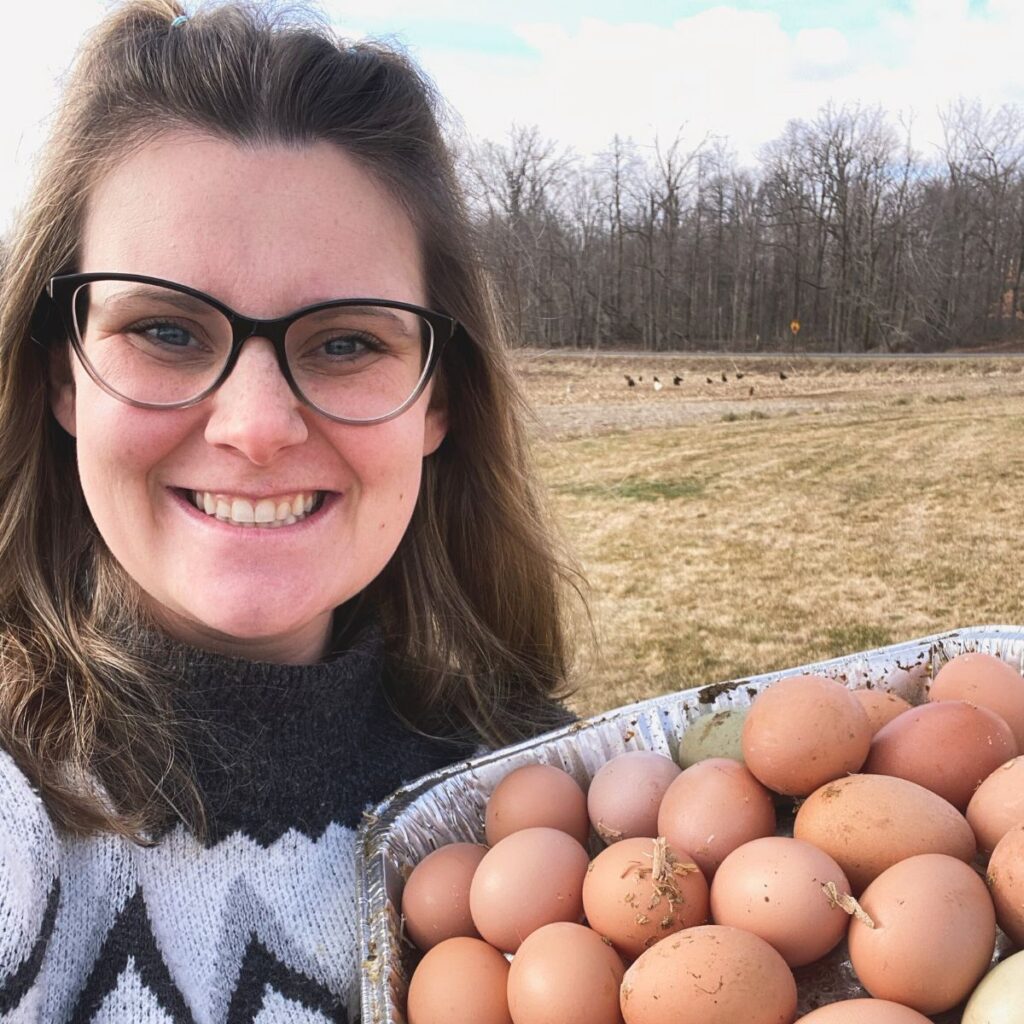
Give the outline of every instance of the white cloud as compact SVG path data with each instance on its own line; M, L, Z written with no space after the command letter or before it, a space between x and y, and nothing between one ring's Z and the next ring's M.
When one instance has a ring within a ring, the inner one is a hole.
M515 31L537 52L534 57L466 60L442 51L421 50L421 57L473 133L500 138L510 123L537 124L543 132L588 153L604 147L616 132L645 142L673 136L680 125L686 125L686 139L696 142L707 133L726 134L743 157L750 158L764 142L778 135L788 118L811 118L827 102L883 106L895 116L915 114L915 142L926 147L940 138L938 111L960 95L992 104L1024 100L1024 63L1015 51L1024 35L1024 5L1017 0L992 0L983 16L972 12L966 0L914 0L906 12L886 15L875 33L850 36L827 25L787 34L777 14L716 6L667 27L644 24L615 25L590 19L571 29L555 24L519 24Z
M721 3L665 27L641 21L642 3L637 0L637 22L616 25L596 18L538 17L543 4L527 0L511 8L468 0L439 0L427 8L402 0L358 0L343 5L330 0L346 24L358 30L363 18L394 19L393 32L411 42L413 49L473 135L501 139L513 122L538 125L543 133L586 154L604 148L616 132L645 143L672 138L681 125L692 144L710 133L727 135L743 159L751 159L762 143L778 135L789 117L811 118L825 102L880 104L893 113L915 111L915 143L926 150L941 137L937 111L960 95L994 105L1006 101L1024 102L1024 63L1017 52L1024 35L1024 5L1018 0L989 0L983 12L972 11L968 0L917 0L883 14L874 32L844 33L838 26L818 25L787 32L779 15L770 11L741 11ZM6 98L0 120L0 232L12 197L22 194L30 163L54 100L53 80L65 68L86 27L98 20L108 4L97 0L16 5L9 11L0 44L0 89ZM503 25L523 41L524 54L471 53L464 46L472 32L460 34L460 48L416 47L413 25L427 17L462 21L467 27Z

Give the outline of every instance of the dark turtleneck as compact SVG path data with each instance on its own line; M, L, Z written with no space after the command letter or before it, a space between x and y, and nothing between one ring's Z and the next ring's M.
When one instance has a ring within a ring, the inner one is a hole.
M378 626L366 627L346 650L314 665L283 665L224 657L165 642L160 653L172 679L182 681L175 695L209 821L209 845L239 830L265 845L292 827L315 840L331 821L356 829L365 808L409 780L471 755L473 747L467 742L419 735L400 721L388 703L383 682L383 643Z

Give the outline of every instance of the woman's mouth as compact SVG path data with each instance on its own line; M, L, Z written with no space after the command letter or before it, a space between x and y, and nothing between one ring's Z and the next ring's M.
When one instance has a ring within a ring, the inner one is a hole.
M272 529L297 523L314 513L322 506L326 491L297 492L268 497L254 501L248 498L219 492L185 490L180 492L194 507L208 516L237 526Z

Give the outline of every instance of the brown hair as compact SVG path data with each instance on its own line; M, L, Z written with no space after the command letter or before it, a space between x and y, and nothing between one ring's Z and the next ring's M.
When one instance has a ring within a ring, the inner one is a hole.
M140 841L175 815L202 833L204 814L169 706L166 687L124 639L146 621L136 589L109 554L88 513L74 466L74 442L57 427L47 402L47 352L29 338L34 304L50 275L74 269L87 199L97 180L132 148L171 128L195 129L244 145L335 143L387 186L408 212L420 233L430 305L457 318L466 329L446 350L438 390L451 397L447 439L425 463L422 487L410 527L387 568L342 616L350 625L371 615L383 624L397 706L422 729L464 730L495 744L512 741L555 722L550 697L564 686L568 666L562 599L574 575L556 555L529 470L520 423L520 405L489 287L473 251L472 235L430 85L402 54L378 44L341 44L313 16L276 16L267 9L236 3L205 8L171 27L184 11L175 0L131 0L110 14L86 44L71 75L32 196L14 228L0 300L0 580L0 739L38 789L57 824L78 834L112 831ZM100 781L108 800L89 781Z

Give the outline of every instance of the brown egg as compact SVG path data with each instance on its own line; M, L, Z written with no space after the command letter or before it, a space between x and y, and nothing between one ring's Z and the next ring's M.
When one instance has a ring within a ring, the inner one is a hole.
M514 1024L622 1024L619 1002L619 991L625 967L617 953L589 928L574 923L554 923L541 927L526 938L514 957L508 979L508 1002Z
M1017 946L1024 946L1024 825L1018 825L1008 831L995 846L987 868L987 879L995 907L999 925Z
M408 1024L513 1024L508 1008L507 993L509 966L502 954L481 940L467 937L456 937L441 942L425 955L416 969L410 982L407 1001Z
M493 846L512 833L526 828L547 827L564 831L585 846L589 836L589 822L586 796L576 781L567 773L551 765L536 764L524 766L509 773L496 786L487 803L485 818L485 828L488 845Z
M862 998L840 1001L820 1008L800 1018L801 1024L860 1024L931 1024L930 1019L908 1007L887 1000Z
M734 849L750 840L774 833L776 821L772 796L742 764L731 759L710 758L685 769L666 791L658 815L658 835L665 837L673 848L688 851L709 882L723 859Z
M972 797L967 807L966 816L976 835L979 849L989 854L1002 837L1013 827L1024 822L1024 756L1018 756L995 769L981 784Z
M592 861L583 885L584 910L589 926L609 940L624 957L633 959L660 939L681 929L705 923L708 916L708 885L698 867L687 853L670 846L665 838L653 839L634 838L618 842L604 850Z
M794 836L810 843L829 854L846 874L855 894L860 892L882 872L897 862L921 853L943 853L969 863L976 853L974 834L966 820L953 806L931 791L906 780L888 776L854 775L827 784L809 796L801 805L794 823Z
M871 995L906 1005L924 1014L936 1014L952 1008L969 994L990 965L996 937L996 915L984 882L972 868L957 859L940 854L923 854L903 860L883 872L862 894L859 905L875 925L871 927L854 916L848 934L850 958L858 978Z
M787 795L805 796L826 782L859 770L868 754L872 732L867 714L852 693L836 681L815 675L799 675L779 680L756 696L744 723L742 745L745 764L757 779L770 789Z
M1016 741L1008 725L992 711L963 701L950 700L915 707L894 719L874 736L869 755L863 769L865 773L895 776L917 783L941 796L961 811L965 810L975 790L990 773L1018 753Z
M662 940L641 955L626 971L621 988L621 1005L625 1024L789 1024L794 1020L797 1002L796 983L784 960L768 943L753 934L734 928L710 925L687 929Z
M599 836L608 844L622 839L640 837L654 837L657 833L658 808L668 787L680 773L680 768L670 757L651 751L630 751L614 757L598 770L591 781L587 794L589 818Z
M987 708L1000 716L1010 727L1020 751L1024 751L1024 678L1014 667L995 656L983 653L965 653L950 660L940 669L931 685L929 696L931 701L962 700Z
M582 918L582 888L589 861L587 851L565 831L549 828L531 828L515 832L498 843L485 855L474 874L470 891L470 908L473 921L482 937L494 946L506 952L515 952L525 937L543 925L558 921L579 922Z
M791 967L804 966L822 957L837 945L845 935L849 922L848 915L829 894L826 887L832 885L836 894L850 894L850 886L845 874L830 856L810 844L794 838L772 836L754 840L738 848L728 855L718 869L711 890L710 903L714 923L740 928L759 936L772 945Z
M452 843L431 852L416 865L405 884L401 904L406 933L419 949L426 951L445 939L458 936L479 937L469 912L469 889L474 872L488 850L482 845L466 843Z
M903 712L910 709L911 705L907 701L895 694L882 690L861 688L850 691L867 713L873 735L883 726Z

